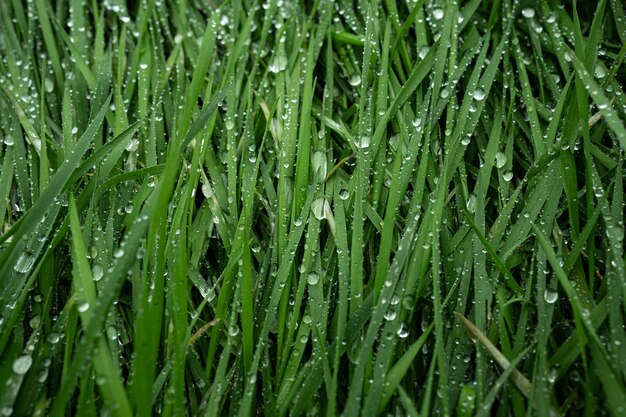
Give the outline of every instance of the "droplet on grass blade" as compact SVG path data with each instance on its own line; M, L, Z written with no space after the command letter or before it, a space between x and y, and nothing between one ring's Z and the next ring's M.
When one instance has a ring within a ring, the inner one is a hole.
M534 17L535 15L535 10L532 8L528 7L523 9L522 10L521 12L524 17L529 19Z
M558 299L558 292L551 290L546 288L544 292L544 300L549 304L554 304Z
M355 86L355 87L360 85L361 83L361 76L360 74L355 72L350 77L349 81L350 85Z
M486 94L485 93L481 88L476 88L473 93L472 95L474 99L478 101L482 101L485 97Z
M319 276L316 271L312 271L308 273L307 278L307 283L310 285L316 285L319 281Z
M31 366L33 361L31 355L24 355L15 359L12 365L12 370L15 374L19 375L23 375L27 373Z
M496 167L499 169L503 168L507 161L506 153L505 155L502 151L498 151L495 156Z
M35 257L31 253L27 252L23 252L18 259L14 267L14 270L19 273L27 273L31 270L33 266L35 261Z

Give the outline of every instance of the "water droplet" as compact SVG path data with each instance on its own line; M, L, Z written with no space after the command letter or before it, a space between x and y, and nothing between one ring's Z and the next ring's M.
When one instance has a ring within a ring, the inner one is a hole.
M535 15L535 10L532 8L529 7L522 9L521 14L526 18L533 18Z
M341 200L346 200L350 197L350 193L348 189L344 188L339 191L339 196Z
M316 151L312 156L312 167L314 175L316 182L322 182L325 180L327 173L327 159L325 153L321 151Z
M409 331L407 327L403 322L397 332L398 337L402 338L403 339L408 337L409 333Z
M448 98L450 93L448 89L445 88L441 90L440 94L440 98L444 99Z
M140 65L140 69L142 70L146 70L148 68L148 64L146 63L141 63Z
M415 128L418 128L421 124L422 121L421 120L419 117L415 117L417 118L413 119L412 123Z
M14 145L14 139L12 135L7 135L4 137L4 141L5 145L10 146Z
M478 101L482 101L485 97L486 94L485 93L481 88L476 88L472 94L474 99Z
M435 20L441 20L444 16L444 10L440 8L438 8L433 10L433 16Z
M174 42L177 44L181 43L183 40L183 36L180 34L176 34L174 38Z
M359 86L361 83L361 76L360 74L355 72L350 76L349 81L350 85L355 86Z
M595 77L601 79L605 77L606 75L606 73L603 67L599 64L598 64L595 69L594 73Z
M77 307L77 310L81 313L87 312L89 310L90 306L90 305L88 302L84 301L80 303L79 303Z
M273 73L278 73L285 70L289 61L287 59L283 54L276 56L268 68L269 71Z
M124 250L121 248L117 248L113 253L113 257L116 258L121 258L124 254Z
M31 270L33 266L35 261L35 257L31 253L27 252L23 252L18 259L14 267L14 270L19 273L27 273Z
M461 140L462 145L466 146L471 142L471 138L468 134L468 136L464 136Z
M544 300L549 304L554 304L558 299L558 292L554 291L551 290L546 288L544 292Z
M321 198L314 200L311 204L311 210L313 214L318 220L322 220L326 218L326 205L327 203L325 198Z
M467 210L472 213L474 213L476 210L476 196L474 195L470 195L466 203Z
M52 79L48 78L46 78L44 82L44 87L46 92L49 93L53 92L55 87L54 85L54 81Z
M305 316L304 314L302 321L303 319L303 323L307 324L311 324L312 320L311 316L307 314Z
M509 170L508 170L503 173L503 177L504 181L508 182L512 180L513 176L513 172Z
M365 135L361 135L363 136L357 137L355 139L355 143L356 147L361 149L365 149L369 148L371 140L370 136Z
M104 271L102 267L98 264L94 264L92 268L92 274L94 281L100 281L102 278L104 274Z
M296 218L294 221L294 225L297 227L302 225L302 219L300 218Z
M14 360L12 367L13 372L18 375L23 375L27 373L31 366L33 361L31 355L23 355Z
M228 332L229 336L234 337L236 337L239 333L239 328L235 325L229 327Z
M229 119L225 121L225 125L226 129L230 131L231 130L234 128L235 124L233 120L231 119Z
M384 318L389 321L393 321L397 317L397 313L393 310L390 310L385 313Z
M498 151L495 156L496 167L499 169L503 168L507 161L507 157L506 156L503 152L499 151Z
M308 273L307 278L307 283L310 285L316 285L319 281L319 276L316 271L312 271Z

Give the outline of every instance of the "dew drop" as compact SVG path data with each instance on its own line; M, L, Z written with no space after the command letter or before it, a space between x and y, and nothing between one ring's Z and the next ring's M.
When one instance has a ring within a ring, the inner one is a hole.
M18 259L14 267L14 270L19 273L27 273L31 270L33 266L35 261L35 257L31 253L27 252L23 252Z
M83 313L88 311L90 307L90 304L87 302L85 301L78 304L77 309L80 313Z
M26 374L32 365L33 361L31 355L23 355L14 360L12 367L13 372L18 375L22 375Z
M316 285L319 281L319 276L316 271L312 271L308 273L307 278L307 283L310 285Z
M349 81L350 85L355 86L359 86L361 83L361 76L360 74L355 72L350 76Z
M554 304L558 299L558 292L554 291L551 290L546 288L544 292L544 300L549 304Z
M496 166L499 169L503 168L507 161L507 157L506 156L503 152L499 151L496 154L495 158Z
M96 281L100 281L102 278L104 274L104 271L102 267L98 264L94 264L92 268L92 272L93 280Z
M478 88L474 90L473 94L472 94L474 99L478 101L482 101L485 97L486 94L485 93L481 88Z

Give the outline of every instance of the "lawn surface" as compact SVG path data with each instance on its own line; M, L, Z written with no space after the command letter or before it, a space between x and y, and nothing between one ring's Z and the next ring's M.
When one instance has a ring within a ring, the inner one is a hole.
M184 0L1 0L0 9L0 415L4 416L339 416L623 416L626 411L626 274L624 249L626 117L626 15L622 1L494 0L315 0Z

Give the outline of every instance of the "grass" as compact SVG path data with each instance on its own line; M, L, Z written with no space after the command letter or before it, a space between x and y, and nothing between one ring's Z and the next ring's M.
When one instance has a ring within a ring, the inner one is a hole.
M0 411L4 415L215 416L219 415L336 416L508 416L623 415L626 404L626 272L624 247L626 16L620 0L594 2L442 0L392 1L145 1L13 0L0 3L0 313Z

